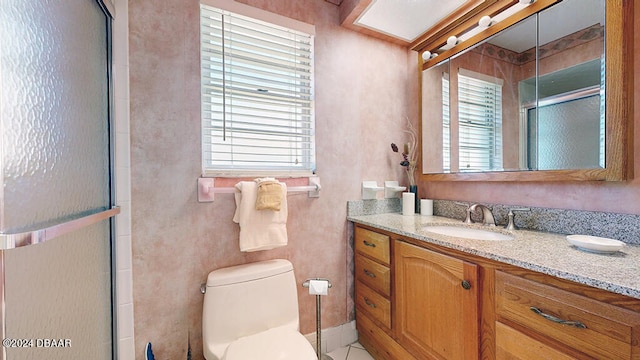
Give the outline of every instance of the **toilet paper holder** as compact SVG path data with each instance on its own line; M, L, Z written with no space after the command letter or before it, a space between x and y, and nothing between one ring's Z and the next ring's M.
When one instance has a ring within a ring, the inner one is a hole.
M332 285L329 279L323 278L309 278L302 283L302 285L304 288L308 288L310 287L310 283L312 280L317 281L326 281L327 283L327 287L331 289Z
M319 294L315 294L316 300L316 353L319 360L334 360L326 354L322 354L321 337L321 296L323 296ZM330 280L325 278L309 278L302 283L303 288L309 288L312 280L319 281L327 281L327 289L332 287Z

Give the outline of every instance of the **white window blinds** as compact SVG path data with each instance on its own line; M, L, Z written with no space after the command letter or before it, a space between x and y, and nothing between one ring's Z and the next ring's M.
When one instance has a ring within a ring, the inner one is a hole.
M461 68L458 75L458 83L459 97L458 101L459 131L459 171L464 172L471 172L501 170L503 166L502 161L502 80L481 74L477 74Z
M309 175L315 170L314 116L313 105L313 36L297 31L201 4L201 72L203 167L203 175L255 175L259 174L286 175Z
M451 172L451 142L450 138L451 134L450 127L450 90L449 73L443 73L442 82L442 103L443 125L442 129L443 131L442 135L443 145L443 172L447 173Z

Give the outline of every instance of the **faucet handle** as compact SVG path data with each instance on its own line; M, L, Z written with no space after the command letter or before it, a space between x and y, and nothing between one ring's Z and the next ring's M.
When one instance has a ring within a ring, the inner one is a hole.
M463 223L467 223L468 224L472 223L471 216L471 209L470 211L471 204L467 203L459 202L454 202L454 204L458 205L463 206L467 209L465 209L466 213L466 217L464 221L463 219Z
M529 211L532 209L528 208L513 208L509 210L508 217L508 223L505 227L505 229L510 230L516 230L518 229L514 222L514 211L518 212L521 211Z
M470 207L467 207L466 210L466 217L464 221L463 219L463 223L469 224L473 223L473 222L471 218L471 211Z

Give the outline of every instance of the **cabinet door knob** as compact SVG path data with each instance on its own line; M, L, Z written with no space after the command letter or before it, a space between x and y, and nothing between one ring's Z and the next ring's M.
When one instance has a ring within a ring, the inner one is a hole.
M536 307L530 307L530 310L548 320L557 323L574 327L579 328L586 328L588 327L579 321L564 320L548 314L544 313L543 311Z
M374 247L374 248L376 247L375 243L371 243L365 240L363 240L363 242L365 246Z
M363 269L364 273L369 277L374 278L377 276L375 274L366 269Z
M461 283L461 285L465 290L469 290L471 288L471 284L467 280L463 280Z

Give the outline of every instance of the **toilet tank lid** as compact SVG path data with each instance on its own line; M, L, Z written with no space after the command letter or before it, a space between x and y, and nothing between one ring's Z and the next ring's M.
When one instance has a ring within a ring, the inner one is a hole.
M268 277L294 270L289 260L279 259L270 260L222 268L210 272L207 279L207 287L221 286L226 285L239 283Z

